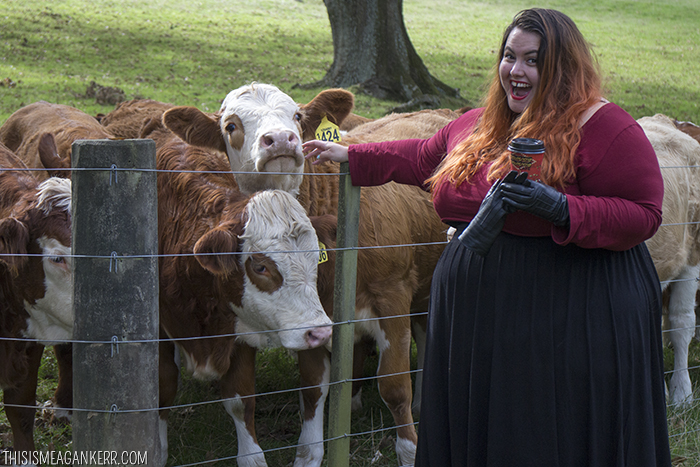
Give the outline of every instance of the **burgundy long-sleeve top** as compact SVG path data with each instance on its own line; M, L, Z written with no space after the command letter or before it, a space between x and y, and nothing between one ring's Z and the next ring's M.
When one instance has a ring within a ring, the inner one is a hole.
M643 130L631 116L617 105L609 103L598 110L581 128L581 142L577 152L575 181L565 187L570 215L570 226L566 228L558 227L536 216L520 211L507 215L503 231L520 236L551 236L556 243L563 245L573 243L585 248L628 249L650 238L657 231L662 219L663 181L655 153ZM430 139L417 139L353 145L349 145L349 163L352 182L358 186L373 186L392 181L426 188L425 182L433 173L444 157L467 135L472 131L483 109L473 109L446 126ZM472 179L456 188L451 183L444 183L434 194L434 207L445 223L471 222L492 183L486 180L488 168L486 164Z

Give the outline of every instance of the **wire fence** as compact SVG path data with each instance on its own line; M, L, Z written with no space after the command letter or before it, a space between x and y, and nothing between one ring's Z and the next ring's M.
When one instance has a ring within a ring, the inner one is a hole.
M86 340L72 339L55 341L58 343L106 345L112 347L112 356L122 346L150 343L169 342L182 342L188 340L227 338L233 338L280 331L280 330L225 334L186 338L146 339L133 339L126 341L115 338L120 333L115 331L115 337L108 340ZM334 387L360 382L372 381L376 383L382 378L388 378L401 375L415 375L421 372L420 368L408 371L364 377L352 377L317 385L263 392L248 396L244 396L235 400L256 397L263 397L289 393L297 393L303 390L321 387L329 390ZM126 407L105 409L74 407L70 409L74 412L82 412L120 414L158 411L164 409L179 410L229 402L234 402L233 398L220 398L211 400L173 405L168 407L150 408ZM335 441L350 438L361 438L365 436L374 436L378 433L392 432L402 426L400 424L369 431L353 433L347 432L341 435L325 437L322 441L315 442L326 445ZM401 244L374 246L359 246L331 248L326 249L337 253L350 251L357 252L370 249L433 246L446 244L446 242ZM375 323L385 320L405 318L405 314L385 317L375 317L360 319L350 319L333 323L334 330L341 326ZM684 430L669 434L673 438L692 435L700 432L700 420L696 420L694 424L686 424ZM240 459L237 455L212 459L204 459L200 462L180 464L176 467L194 466ZM73 258L110 260L110 268L113 260L128 258L111 255L63 255ZM194 256L194 253L175 255L164 254L150 255L129 255L129 259L142 258L159 258L173 256ZM263 450L266 454L281 450L313 446L313 442ZM700 365L694 365L684 369L666 371L665 376L670 378L676 371L686 371L700 373ZM37 340L28 338L12 338L0 337L0 341L14 341L37 342ZM679 279L662 282L666 285L673 283L699 281L697 278ZM664 329L664 335L677 331L695 329L695 325L691 327ZM36 408L36 407L2 403L2 407L13 407ZM134 169L118 169L110 168L115 173L123 171L133 173ZM698 391L695 387L695 399L689 402L693 405L700 404L697 398ZM295 250L282 253L300 253L320 250ZM694 376L694 384L699 384L700 377ZM412 314L412 317L424 316L428 313ZM668 223L661 227L680 225L676 223ZM346 279L337 276L336 280L341 282ZM229 255L240 255L240 252L230 252ZM309 329L309 327L293 328L299 330ZM17 171L19 169L0 169L4 171L9 170ZM150 172L171 172L154 170ZM103 171L106 169L86 169ZM0 256L18 256L4 254ZM349 175L341 172L340 176ZM261 251L263 254L272 252Z

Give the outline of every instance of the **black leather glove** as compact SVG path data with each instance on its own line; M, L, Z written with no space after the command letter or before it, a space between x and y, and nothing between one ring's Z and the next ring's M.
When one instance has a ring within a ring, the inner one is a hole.
M465 247L473 251L481 256L486 256L492 244L502 229L505 221L505 217L508 212L503 202L501 190L501 185L506 182L516 185L523 182L527 176L526 173L519 175L516 171L512 171L503 179L498 181L493 184L481 204L479 210L475 216L458 238Z
M503 202L506 206L531 213L561 227L569 225L569 212L567 200L565 195L554 188L536 181L531 180L527 180L522 184L506 183L502 183L501 188Z

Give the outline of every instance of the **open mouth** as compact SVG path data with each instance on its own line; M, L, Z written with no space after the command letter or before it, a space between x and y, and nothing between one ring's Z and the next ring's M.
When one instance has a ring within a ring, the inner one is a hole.
M523 100L529 95L532 90L532 86L526 83L522 82L511 81L511 97L516 100Z

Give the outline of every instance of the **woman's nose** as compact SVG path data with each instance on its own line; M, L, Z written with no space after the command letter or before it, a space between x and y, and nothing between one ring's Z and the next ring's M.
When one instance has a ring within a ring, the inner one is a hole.
M522 65L520 61L516 61L513 65L510 71L510 75L513 76L522 76L523 74L522 69Z

